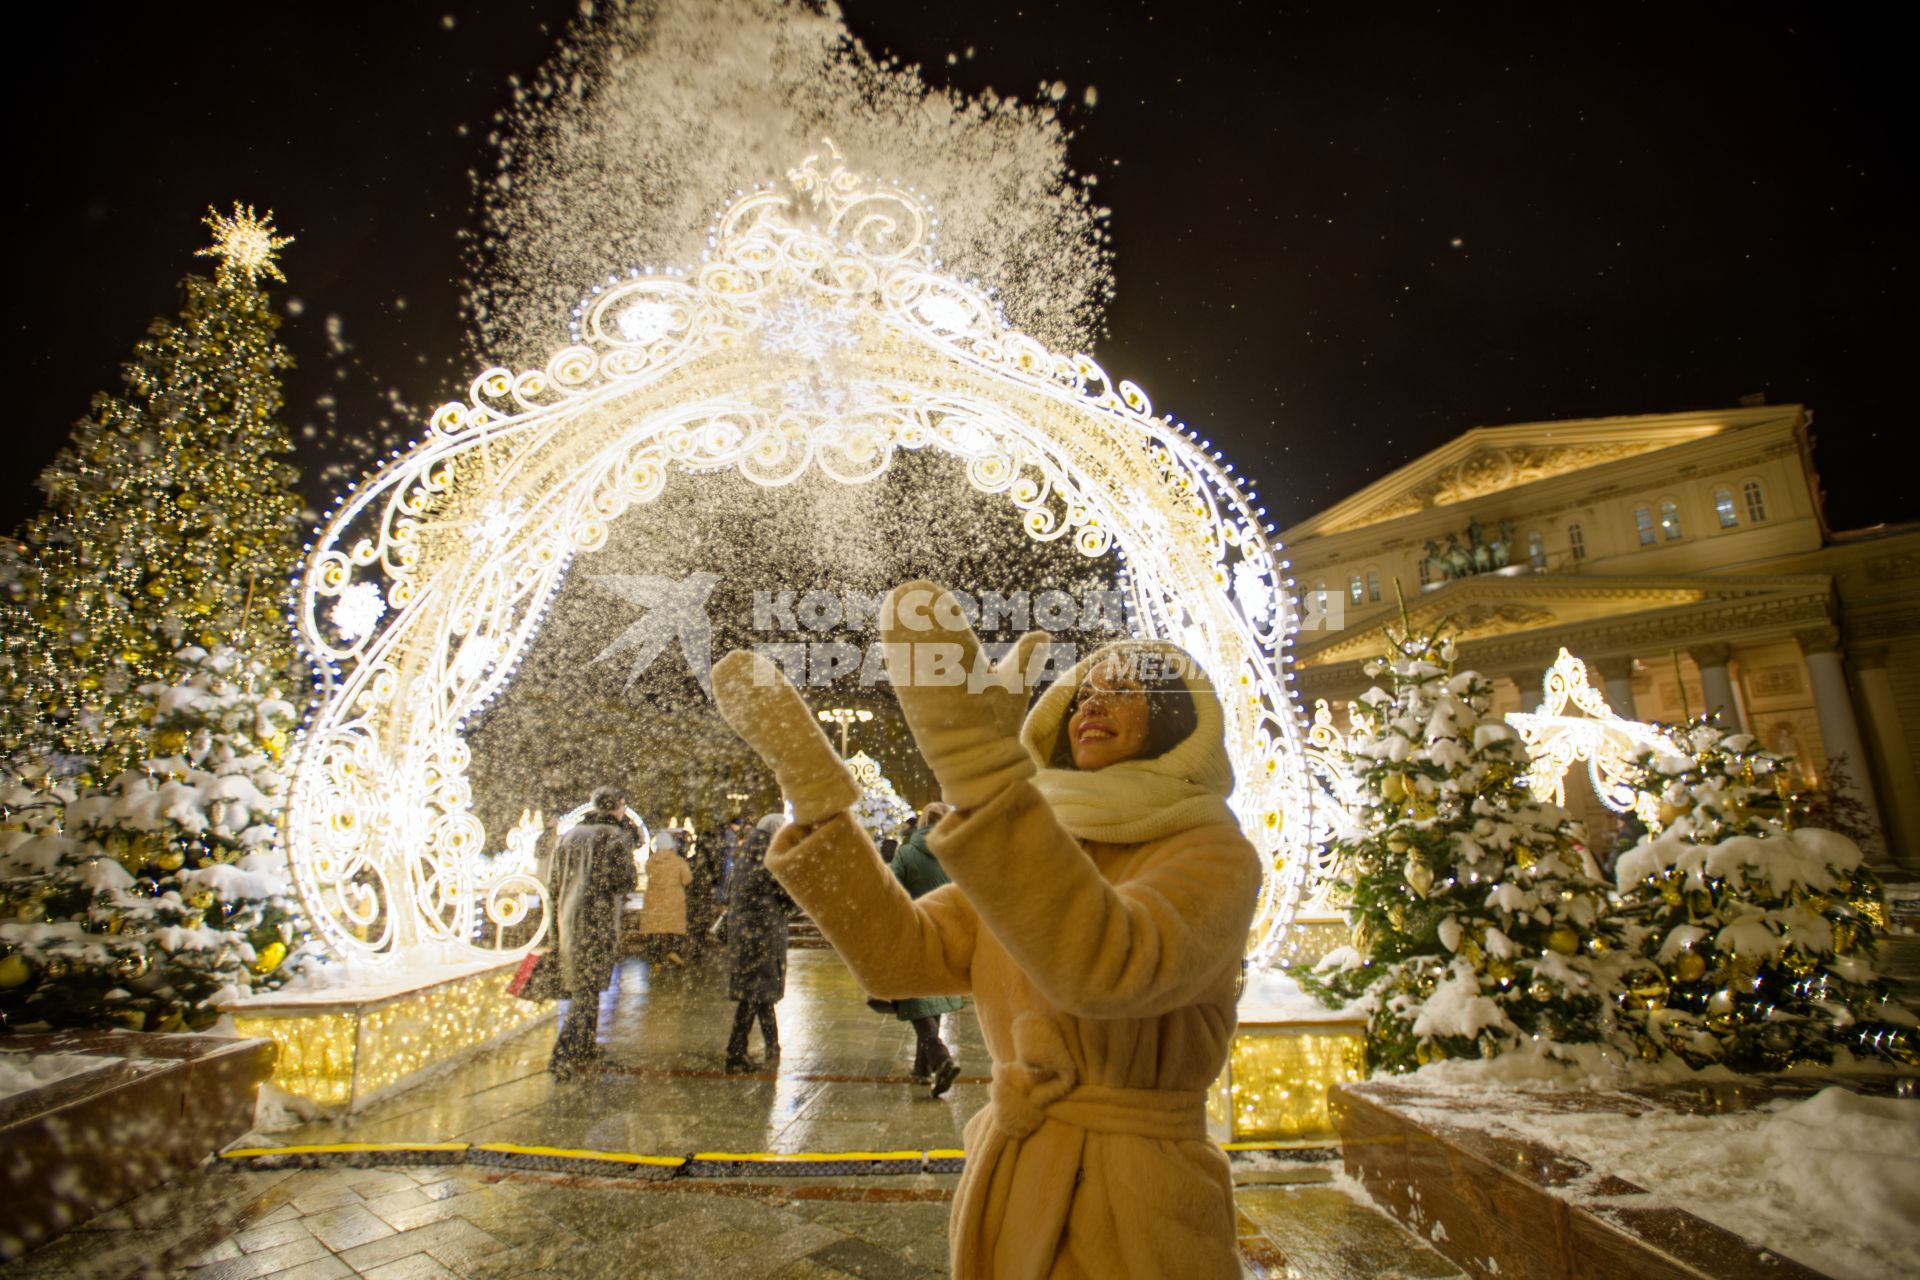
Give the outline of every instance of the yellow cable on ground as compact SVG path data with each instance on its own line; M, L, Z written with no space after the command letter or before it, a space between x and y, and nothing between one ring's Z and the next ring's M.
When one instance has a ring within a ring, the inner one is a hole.
M621 1152L609 1152L590 1149L571 1149L509 1143L483 1143L474 1145L473 1150L511 1155L537 1156L559 1159L583 1159L627 1164L677 1168L687 1163L687 1158L658 1156Z

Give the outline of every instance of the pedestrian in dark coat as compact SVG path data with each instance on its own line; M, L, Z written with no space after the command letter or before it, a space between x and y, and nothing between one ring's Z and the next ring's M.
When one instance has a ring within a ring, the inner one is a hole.
M916 1082L931 1085L931 1096L938 1098L948 1090L959 1073L958 1065L940 1035L940 1017L964 1008L964 1000L955 996L901 998L893 1003L895 1018L912 1024L917 1039L912 1075ZM951 810L949 805L937 801L928 806L922 820L900 847L889 868L911 898L919 898L951 882L949 877L928 845L927 837L932 828Z
M726 1057L727 1072L744 1072L756 1069L746 1052L751 1026L757 1020L760 1025L766 1064L772 1066L780 1055L775 1005L784 995L789 914L795 909L791 898L763 865L772 837L787 821L781 813L764 816L735 857L727 911L727 943L729 962L729 997L738 1002Z
M620 912L625 898L638 884L634 856L641 834L625 814L624 794L619 787L603 786L594 791L590 812L560 838L554 850L548 876L561 978L569 1002L549 1068L562 1079L596 1055L599 995L610 986L618 954Z
M720 898L723 877L722 830L717 828L697 842L690 860L691 880L686 893L688 942L696 951L705 952L710 942L707 932L722 909Z

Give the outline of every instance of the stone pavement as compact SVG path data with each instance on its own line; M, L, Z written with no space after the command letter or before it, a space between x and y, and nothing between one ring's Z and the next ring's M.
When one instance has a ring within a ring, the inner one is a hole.
M214 1166L104 1216L0 1271L0 1277L183 1276L198 1280L274 1280L597 1277L902 1278L946 1275L946 1220L957 1174L638 1180L460 1165L282 1170ZM552 1031L524 1036L488 1058L345 1119L250 1137L245 1145L345 1142L505 1142L662 1155L726 1152L810 1153L959 1147L962 1122L985 1101L985 1056L971 1010L947 1018L947 1034L967 1073L944 1100L907 1080L914 1038L906 1025L868 1010L853 979L830 952L794 951L780 1019L784 1054L777 1073L729 1078L720 1069L730 1012L722 974L704 966L653 973L640 961L626 963L602 1007L606 1069L562 1084L543 1071ZM1267 1156L1235 1162L1244 1274L1261 1278L1454 1277L1456 1269L1381 1214L1352 1200L1334 1181L1335 1162Z

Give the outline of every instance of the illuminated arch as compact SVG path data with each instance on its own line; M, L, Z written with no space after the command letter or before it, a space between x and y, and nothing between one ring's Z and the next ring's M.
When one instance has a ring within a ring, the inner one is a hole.
M1058 355L1005 325L988 295L939 271L934 213L910 188L861 178L831 154L810 156L781 185L739 194L719 215L697 268L608 278L575 310L574 340L539 371L486 370L465 400L439 409L425 438L343 497L318 531L297 586L294 626L322 676L322 699L295 753L286 836L297 886L319 933L336 952L377 954L489 935L530 946L526 916L545 911L544 892L524 868L487 858L467 779L462 722L506 687L576 553L601 547L615 518L658 497L674 471L731 471L764 487L790 484L811 466L846 484L877 478L899 449L932 449L955 457L976 489L1010 500L1035 540L1067 539L1088 557L1118 551L1135 629L1188 647L1218 680L1239 784L1233 804L1268 865L1251 950L1257 959L1275 955L1307 888L1317 823L1301 722L1290 694L1291 578L1259 503L1207 441L1153 411L1144 392L1081 355Z
M1638 788L1634 760L1646 751L1679 752L1679 748L1653 726L1619 717L1589 680L1587 666L1563 647L1544 678L1544 701L1534 713L1510 713L1505 717L1525 742L1531 761L1526 782L1533 797L1543 802L1565 805L1565 775L1577 761L1585 761L1595 794L1607 808L1620 813L1644 809L1648 799Z

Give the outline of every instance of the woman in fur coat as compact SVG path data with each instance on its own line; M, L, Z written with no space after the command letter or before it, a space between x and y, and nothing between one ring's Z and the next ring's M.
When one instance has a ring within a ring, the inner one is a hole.
M910 583L890 594L881 615L885 657L905 719L953 811L929 837L953 883L916 901L893 879L850 811L860 792L799 695L763 657L735 652L713 669L716 697L728 721L775 771L796 817L775 839L767 862L875 997L972 994L992 1064L991 1100L966 1126L967 1161L951 1217L952 1274L959 1277L1185 1277L1226 1280L1239 1275L1228 1159L1205 1131L1205 1095L1227 1058L1242 956L1261 880L1260 860L1225 804L1233 784L1220 704L1205 674L1174 645L1130 641L1100 649L1053 685L1026 714L1027 691L1044 665L1046 636L1025 635L999 667L990 667L952 597L929 583Z

